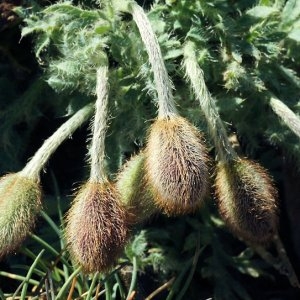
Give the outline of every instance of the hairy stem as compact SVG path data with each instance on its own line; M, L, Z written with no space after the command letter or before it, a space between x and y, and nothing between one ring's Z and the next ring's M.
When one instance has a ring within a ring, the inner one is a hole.
M209 127L209 129L215 145L217 154L220 160L227 161L233 160L237 158L237 154L229 142L227 134L225 128L217 110L214 100L210 94L205 84L203 72L199 65L197 61L193 42L187 42L184 48L184 61L183 63L187 76L190 81L196 97L199 100L201 108L207 120Z
M104 162L105 158L105 138L107 126L107 116L108 94L108 66L101 66L97 71L97 82L96 91L97 97L95 110L95 114L93 124L93 135L90 153L91 157L90 181L97 182L103 182L107 181Z
M173 86L166 69L159 45L148 18L144 11L138 4L134 2L130 2L129 7L132 14L134 20L138 28L148 54L154 77L154 80L157 92L158 98L158 103L159 109L158 116L163 118L168 116L177 114L174 99L172 93Z
M281 101L274 96L271 95L270 100L270 105L275 114L288 126L290 130L294 132L299 138L300 136L300 120L298 116L286 105Z
M61 145L63 141L70 137L78 127L79 127L90 118L94 110L94 106L92 104L88 104L81 109L77 112L69 119L56 130L52 136L45 140L43 144L37 151L31 159L26 165L20 173L27 177L33 178L35 180L39 181L40 173L43 168L44 168L50 157L57 149Z

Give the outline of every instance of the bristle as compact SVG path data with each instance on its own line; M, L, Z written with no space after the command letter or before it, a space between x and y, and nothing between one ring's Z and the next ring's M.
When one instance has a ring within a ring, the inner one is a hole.
M207 192L208 180L208 168L207 164L208 160L207 152L204 146L200 132L192 125L182 117L177 116L175 117L157 119L151 127L145 154L146 154L146 160L145 167L148 184L152 188L155 200L158 206L168 215L174 215L187 213L195 211L202 203Z
M0 212L1 210L0 219L0 258L16 250L32 230L35 224L36 219L42 208L41 201L41 189L38 183L32 179L23 176L17 173L5 175L0 180Z
M127 241L128 236L127 215L126 211L122 205L118 202L118 195L113 185L109 183L99 183L87 182L80 190L78 194L75 198L67 216L66 239L71 256L82 268L84 272L88 273L97 272L107 272L112 268L116 260L123 250Z
M120 172L117 177L116 183L116 187L120 195L120 199L128 209L133 218L133 222L137 223L142 222L150 218L154 214L159 210L155 205L152 193L146 182L144 166L145 160L145 156L143 152L142 152L137 155L133 156L124 166Z
M231 163L219 163L217 167L216 184L215 182L217 200L220 214L229 228L237 235L250 242L257 243L268 243L277 231L278 220L277 197L277 192L270 177L265 169L258 164L246 159L240 159Z

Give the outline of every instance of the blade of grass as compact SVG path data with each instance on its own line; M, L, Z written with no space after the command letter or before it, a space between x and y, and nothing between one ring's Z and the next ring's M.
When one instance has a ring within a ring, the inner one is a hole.
M3 271L0 271L0 276L6 277L12 279L19 281L23 281L27 278L24 276L23 276L7 272ZM29 282L29 284L36 285L40 284L39 283L39 281L32 279L30 279Z
M123 286L123 285L120 278L118 273L115 273L115 278L118 284L120 295L121 299L125 299L125 292Z
M186 280L183 287L182 288L180 292L176 298L176 300L181 300L184 296L187 290L190 285L192 279L195 272L198 261L200 254L203 250L205 247L205 246L200 249L199 246L199 238L198 236L198 241L195 253L192 264L192 267Z
M30 280L34 270L40 259L45 251L45 249L42 249L32 264L28 272L24 281L24 282L21 294L21 299L25 299L29 283L29 279Z
M63 214L61 206L61 199L59 187L54 173L52 172L51 171L51 175L54 187L55 195L57 202L57 209L60 222L61 226L60 233L60 245L62 252L66 247L63 236L64 228L64 223ZM63 266L65 281L66 281L69 276L69 269L64 263Z
M112 295L111 285L108 279L107 281L106 279L105 284L105 299L108 300L112 300L111 294Z
M88 291L88 293L86 297L86 300L88 300L92 299L92 294L98 278L99 277L99 273L97 272L96 272L93 277L92 282L91 281L90 287Z
M44 247L50 252L56 256L60 257L61 261L69 267L71 267L68 261L55 249L45 241L39 237L34 234L30 234L31 238L39 243Z
M74 277L76 277L81 271L81 267L78 267L69 277L68 279L61 288L58 294L57 294L55 299L58 300L63 299L62 297L64 296L67 291L68 286L70 285Z
M58 236L60 239L61 237L61 231L60 229L50 217L46 212L42 211L41 214L42 216L45 220L50 226Z
M133 267L131 281L129 289L127 296L127 298L128 300L130 296L134 290L135 286L136 288L137 274L137 260L136 256L133 256Z
M30 250L29 249L24 247L24 249L22 246L22 250L21 252L23 253L33 260L37 259L36 258L36 254L34 253ZM39 260L39 265L45 273L46 271L47 273L48 267L42 259L40 262Z

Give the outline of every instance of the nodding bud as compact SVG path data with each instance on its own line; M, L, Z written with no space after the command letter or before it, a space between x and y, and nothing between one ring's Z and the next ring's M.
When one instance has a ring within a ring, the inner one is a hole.
M0 212L1 210L0 219L0 258L17 249L34 227L36 219L42 208L41 201L41 196L42 194L40 186L37 181L31 178L23 176L18 173L14 173L3 176L0 180Z
M153 193L155 202L167 215L174 215L183 214L195 211L202 203L207 192L208 180L208 157L206 149L203 143L201 134L195 127L182 117L175 116L164 118L158 118L151 127L145 152L146 158L145 167L147 179Z
M217 172L215 185L216 191L216 196L220 215L223 219L226 225L231 229L233 233L247 241L258 244L270 242L277 230L278 223L277 192L270 177L265 169L258 164L246 159L240 159L230 162L220 162L217 166Z
M159 211L155 204L151 191L146 182L144 165L145 163L145 156L143 152L142 152L137 155L133 156L123 167L119 173L117 177L116 183L116 187L120 195L120 199L125 206L126 206L132 217L132 222L137 223L142 222L148 219L154 214Z
M85 273L100 272L107 272L112 268L116 260L123 250L127 241L129 233L127 223L127 214L125 208L118 202L118 194L113 185L107 182L103 183L88 182L82 186L74 200L72 205L67 215L66 238L70 254L74 261L79 264Z

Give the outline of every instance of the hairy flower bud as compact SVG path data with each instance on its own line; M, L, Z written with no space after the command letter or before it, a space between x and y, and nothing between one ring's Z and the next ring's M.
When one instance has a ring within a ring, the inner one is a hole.
M147 184L145 177L144 162L145 164L145 156L143 152L142 152L137 155L133 156L123 167L117 177L116 187L120 195L120 199L128 209L132 217L132 221L135 223L141 222L151 217L158 209L155 205L152 193Z
M257 243L265 243L269 242L277 231L278 220L277 207L277 192L270 177L265 169L258 164L246 159L239 159L230 163L219 163L217 166L217 173L215 186L216 190L216 196L220 214L227 226L237 235L250 242Z
M127 215L125 208L118 202L118 195L113 185L107 182L103 183L87 182L79 191L73 202L73 204L67 215L66 238L70 254L74 261L81 265L84 272L90 273L98 271L105 272L111 268L122 251L127 241L128 236Z
M202 203L207 191L208 179L208 168L207 164L208 160L207 152L203 144L202 137L199 131L184 118L177 116L166 118L158 118L151 127L145 152L146 158L145 168L146 172L147 180L152 189L156 203L164 212L170 215L182 214L195 211Z
M28 234L33 229L37 216L41 209L41 189L38 183L34 180L28 177L26 177L18 173L14 173L3 176L0 180L0 212L1 210L0 219L0 258L17 249L24 240Z

